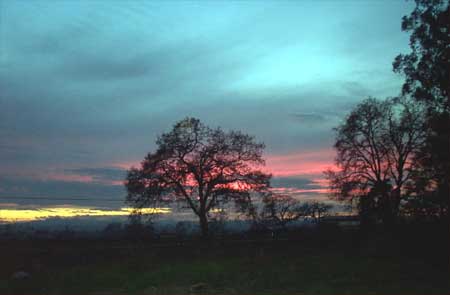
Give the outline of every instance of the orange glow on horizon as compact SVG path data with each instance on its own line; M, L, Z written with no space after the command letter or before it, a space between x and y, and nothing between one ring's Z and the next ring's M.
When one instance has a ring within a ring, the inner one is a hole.
M105 210L82 207L44 207L37 209L0 209L0 222L18 222L40 220L55 217L60 217L65 218L87 216L129 216L135 209L126 207L115 210ZM168 214L172 212L170 208L145 208L140 210L144 214Z

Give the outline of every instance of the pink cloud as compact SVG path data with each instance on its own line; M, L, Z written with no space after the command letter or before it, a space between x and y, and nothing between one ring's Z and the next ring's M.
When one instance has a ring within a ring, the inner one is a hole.
M127 170L131 168L132 167L136 167L136 168L140 167L141 163L141 161L139 160L132 160L128 161L125 161L117 162L110 164L106 165L108 166L125 169Z
M334 162L333 162L335 154L332 149L323 149L315 151L301 151L278 155L268 155L266 158L266 170L276 176L290 176L313 175L321 175L326 170L334 167Z
M330 191L326 188L312 189L304 189L288 187L275 187L277 188L272 188L271 190L276 193L289 194L296 194L315 193L319 193L324 194L329 192Z
M58 181L75 182L81 182L86 183L93 182L93 178L92 176L84 175L71 174L63 173L52 173L45 175L42 180L54 180Z
M284 176L321 175L326 170L335 168L334 162L335 154L334 150L329 148L325 149L320 149L312 151L298 151L285 154L270 154L265 156L266 164L265 171L271 173L275 176ZM129 169L132 167L139 167L141 160L127 160L129 161L124 161L112 163L108 163L107 166L115 167L125 169ZM324 185L324 179L316 178L314 183Z
M319 186L325 188L329 187L329 181L327 179L323 178L315 178L311 180L311 185L314 185Z

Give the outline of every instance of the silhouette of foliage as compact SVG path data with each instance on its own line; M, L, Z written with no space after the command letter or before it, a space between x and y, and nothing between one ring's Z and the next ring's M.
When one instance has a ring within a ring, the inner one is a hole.
M394 71L405 75L405 82L403 86L403 94L410 96L425 106L427 119L424 128L427 133L427 140L421 152L417 154L417 163L420 167L420 171L414 175L416 186L411 189L418 196L424 197L429 196L430 200L437 202L440 216L448 216L448 209L450 194L450 60L450 2L441 0L416 0L416 7L410 15L403 17L402 31L411 32L410 41L411 53L398 55L393 63ZM414 204L429 204L427 201Z
M363 224L367 224L380 218L386 223L394 222L398 214L404 186L410 179L415 166L412 158L419 150L423 143L424 134L421 128L423 120L420 115L420 108L409 100L396 98L382 101L372 98L368 98L354 108L350 114L342 124L336 128L336 141L334 146L337 152L336 164L339 170L326 172L337 200L357 201Z
M287 229L288 224L301 219L311 218L318 223L329 211L332 207L331 205L316 201L312 202L302 202L289 195L275 193L270 191L265 193L261 204L250 204L251 208L248 212L248 216L253 220L252 228L261 231L270 230L274 231Z
M262 220L267 224L276 226L285 229L287 224L297 220L303 217L310 215L311 209L307 203L303 204L298 200L290 196L281 194L269 193L264 196L263 201L263 205L261 215Z
M447 44L450 44L450 7L448 1L440 0L416 0L416 6L412 13L408 16L404 16L402 22L402 31L411 32L410 41L411 53L398 55L393 62L393 68L395 72L403 74L406 78L403 87L403 93L412 95L415 99L426 102L430 108L449 110L450 106L449 98L450 70L449 64L450 60L450 49Z
M244 210L250 201L252 191L257 193L268 189L270 177L256 168L264 164L262 157L263 144L255 142L254 138L237 131L226 132L219 128L213 129L202 124L197 118L187 118L175 124L171 131L160 136L156 143L158 147L155 153L149 153L141 164L141 168L133 168L127 172L126 187L128 192L127 201L135 207L140 208L169 202L181 202L185 204L198 216L203 237L208 237L208 217L211 210L217 208L230 201L234 202L238 210Z
M403 88L403 93L412 97L425 106L427 118L425 129L427 133L426 143L416 159L420 167L420 171L414 175L416 185L410 190L417 195L429 199L414 203L415 205L433 202L439 207L438 215L448 218L448 207L450 195L450 71L450 12L450 2L440 0L417 0L415 10L408 16L403 17L402 30L411 33L410 41L411 53L397 56L393 64L394 71L403 74L406 78Z
M321 202L315 201L311 203L307 203L308 208L309 207L308 211L310 212L310 216L315 219L315 223L320 223L323 217L327 216L332 208L332 205Z

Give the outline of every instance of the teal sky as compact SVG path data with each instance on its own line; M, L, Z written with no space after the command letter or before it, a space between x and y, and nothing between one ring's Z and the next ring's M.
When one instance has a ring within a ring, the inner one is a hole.
M196 116L209 125L242 130L265 142L269 169L278 177L277 184L301 190L319 188L314 180L320 177L320 169L332 161L333 128L350 110L354 104L369 96L382 98L399 94L402 79L393 73L391 64L397 54L408 51L408 35L400 31L401 17L412 10L413 3L401 1L184 1L0 1L0 163L0 197L29 196L70 196L123 197L121 183L126 167L143 159L144 155L155 148L154 142L157 135L170 129L173 123L187 116Z

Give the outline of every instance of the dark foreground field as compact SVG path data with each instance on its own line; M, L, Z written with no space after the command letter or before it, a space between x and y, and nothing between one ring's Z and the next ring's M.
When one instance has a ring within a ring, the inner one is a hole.
M335 228L292 233L288 241L285 236L276 241L253 239L217 241L204 245L197 241L190 241L180 244L170 240L155 242L105 241L1 241L0 294L190 294L194 293L215 294L450 294L449 281L449 267L448 232L437 231L434 226L402 228L390 233L381 230L369 236L361 235L354 231L342 231ZM20 269L30 273L30 278L13 280L12 275Z

